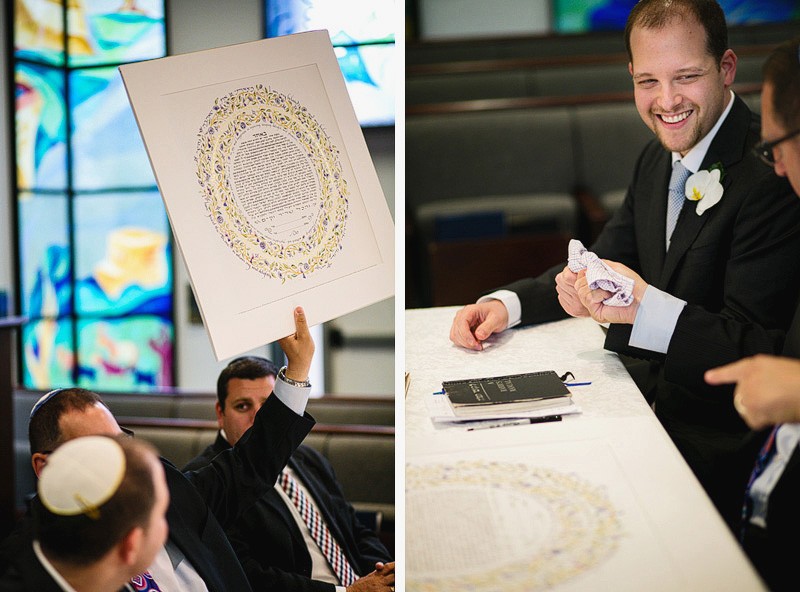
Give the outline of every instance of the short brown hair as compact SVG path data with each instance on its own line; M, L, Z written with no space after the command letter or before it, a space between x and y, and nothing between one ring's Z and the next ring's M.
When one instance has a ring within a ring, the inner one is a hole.
M82 411L99 403L105 406L100 396L93 392L85 389L76 387L60 389L47 400L32 412L28 428L29 445L31 454L48 452L53 450L62 442L63 436L60 429L60 418L68 411Z
M772 104L773 111L780 124L789 132L800 129L800 37L796 37L791 40L781 44L769 55L763 67L763 72L765 83L770 83L773 89Z
M719 69L723 55L728 48L728 32L723 10L715 0L641 0L633 8L628 17L624 33L625 43L629 61L633 61L630 39L632 31L635 26L657 29L663 28L676 18L684 19L691 15L702 25L706 33L706 47L708 54L714 58Z
M126 463L125 474L117 490L108 501L100 505L95 516L84 514L66 516L50 512L36 497L33 508L35 534L49 557L75 565L90 564L100 559L131 530L136 527L147 528L155 500L155 484L153 479L152 460L159 458L154 448L146 442L123 436L113 437L123 449Z
M217 396L220 407L224 412L226 400L228 395L228 384L231 379L235 378L252 380L269 376L277 377L279 370L276 364L266 358L255 356L245 356L233 360L223 369L218 378L217 385Z

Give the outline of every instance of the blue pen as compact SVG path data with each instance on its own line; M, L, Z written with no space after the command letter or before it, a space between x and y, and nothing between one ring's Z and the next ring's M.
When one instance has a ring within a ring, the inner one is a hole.
M591 382L577 382L573 383L564 383L564 385L568 387L575 386L582 386L591 385Z

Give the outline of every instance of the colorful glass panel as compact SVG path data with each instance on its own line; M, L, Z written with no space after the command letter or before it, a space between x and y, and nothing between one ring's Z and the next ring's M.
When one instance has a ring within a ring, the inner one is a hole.
M72 117L72 154L73 186L77 191L126 187L139 188L150 188L156 185L144 145L138 130L119 72L116 68L93 68L70 72L69 101Z
M76 196L74 203L75 220L76 280L76 306L78 314L112 316L132 314L172 314L172 275L169 225L159 193L154 191L143 193L137 192Z
M394 47L395 33L393 0L266 0L265 7L267 38L305 31L324 29L328 30L358 119L362 126L394 125L395 71Z
M347 89L360 123L365 126L390 125L394 124L395 101L395 48L394 44L335 47L336 55L347 85Z
M353 44L375 42L390 42L395 41L394 0L266 0L267 37L279 36L304 31L327 29L334 45Z
M55 65L64 65L64 6L61 0L14 0L14 32L15 54L17 58L28 59Z
M78 384L86 388L102 390L150 390L154 388L173 384L173 326L170 320L156 316L134 316L120 319L78 320Z
M82 0L79 4L80 8L69 12L68 30L76 39L79 31L84 45L77 47L80 51L69 51L69 66L94 65L127 62L160 57L164 55L165 41L164 9L162 0Z
M553 4L553 15L554 31L561 33L580 33L594 31L614 30L623 31L629 13L638 0L555 0ZM719 3L725 13L728 26L791 22L800 19L800 5L794 0L777 0L773 2L764 2L760 0L720 0Z
M65 189L67 184L66 163L66 129L64 99L64 74L62 70L44 66L18 62L15 69L15 108L17 182L20 189Z
M26 323L22 329L23 383L27 388L44 390L73 385L74 346L73 337L73 321L69 318L56 320L47 319Z
M72 313L71 300L72 290L69 239L68 204L66 195L20 193L18 203L21 289L22 313L30 318L51 317L60 317Z

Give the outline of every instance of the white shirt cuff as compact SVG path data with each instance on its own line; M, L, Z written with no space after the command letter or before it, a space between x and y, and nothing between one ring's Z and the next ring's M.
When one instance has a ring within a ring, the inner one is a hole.
M629 341L630 346L666 354L679 316L687 303L650 285L648 285L639 306Z
M275 382L273 393L284 404L297 414L301 416L304 414L310 393L312 387L302 387L291 385L279 378Z
M509 290L499 290L478 299L477 303L486 302L490 300L498 300L502 302L506 308L508 313L508 322L507 329L517 325L521 322L521 304L517 294Z
M337 585L335 588L336 592L346 592L346 587Z

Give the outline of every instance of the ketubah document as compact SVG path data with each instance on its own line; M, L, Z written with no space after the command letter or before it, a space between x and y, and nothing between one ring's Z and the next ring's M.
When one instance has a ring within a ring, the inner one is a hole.
M294 332L293 307L303 306L310 324L318 324L394 295L394 226L326 30L316 31L120 66L120 70L217 360L222 360Z

